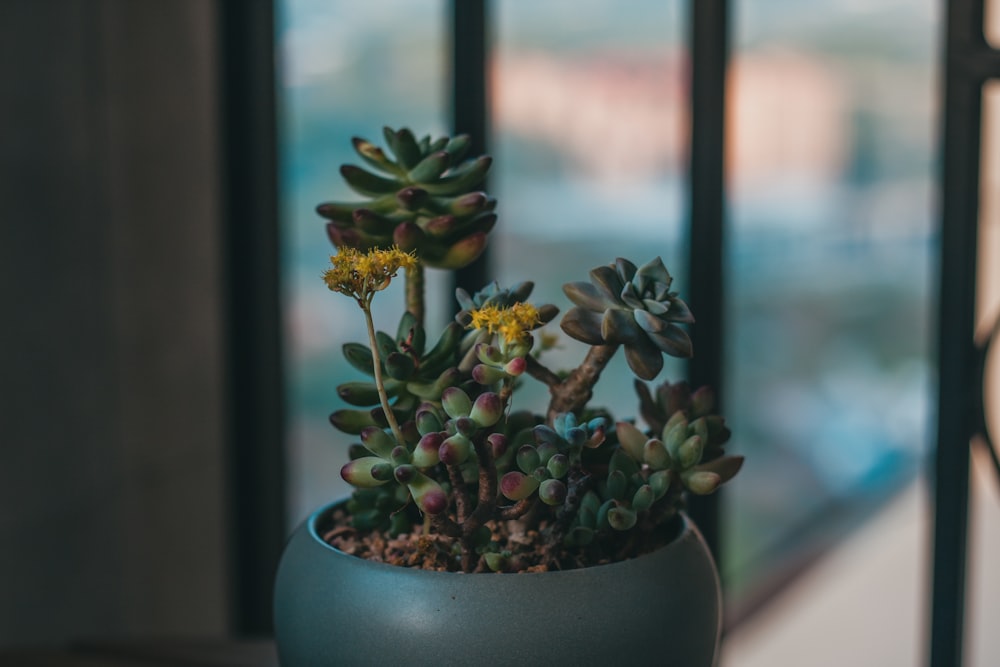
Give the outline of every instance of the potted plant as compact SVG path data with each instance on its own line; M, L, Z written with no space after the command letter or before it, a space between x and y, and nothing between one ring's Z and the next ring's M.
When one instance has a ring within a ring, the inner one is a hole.
M339 397L352 406L330 415L335 428L358 438L340 474L357 489L350 498L315 512L291 537L279 568L275 594L275 626L280 656L284 665L385 664L607 664L610 660L689 667L714 664L721 618L718 576L702 538L681 510L687 493L709 494L738 473L743 458L723 454L730 432L713 410L713 393L681 382L647 386L662 371L663 355L691 356L691 341L682 327L695 321L659 257L638 265L621 258L590 271L589 279L562 286L571 306L558 323L562 333L587 347L577 368L549 369L545 358L554 336L541 328L557 319L556 306L531 303L532 282L505 288L494 283L473 294L457 290L459 313L432 342L424 324L424 270L462 268L480 255L496 219L496 200L477 190L491 164L489 156L465 160L469 137L417 139L409 129L384 129L389 152L359 138L353 145L368 168L344 165L340 174L365 201L319 205L336 252L322 278L330 289L355 299L367 324L368 342L343 345L346 360L369 379L339 385ZM611 358L621 350L635 378L640 422L614 419L606 410L590 405L594 387ZM405 307L393 335L377 329L372 316L372 300L399 276L405 281ZM515 409L512 400L522 382L541 382L548 388L549 402L535 410Z

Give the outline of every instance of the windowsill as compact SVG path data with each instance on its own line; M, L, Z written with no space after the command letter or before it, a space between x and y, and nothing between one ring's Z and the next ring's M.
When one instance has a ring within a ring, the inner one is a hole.
M721 667L772 667L784 665L841 666L847 664L911 667L925 662L929 631L926 616L927 595L925 582L930 578L930 501L926 482L921 480L907 488L883 510L829 554L773 603L737 628L725 639ZM1000 595L1000 569L986 567L1000 552L1000 485L986 455L977 446L973 458L966 630L966 667L989 667L1000 653Z

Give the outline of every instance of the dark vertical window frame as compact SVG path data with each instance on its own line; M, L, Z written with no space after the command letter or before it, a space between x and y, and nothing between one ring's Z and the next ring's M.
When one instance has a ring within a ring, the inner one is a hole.
M488 90L487 61L490 45L489 9L487 0L450 0L448 7L450 23L450 108L452 131L456 134L464 133L470 135L471 142L470 155L480 155L488 152L490 125L488 110ZM490 251L488 246L482 255L469 266L457 271L454 280L454 286L463 288L471 293L480 289L491 279L489 258ZM450 304L453 300L450 295L446 295Z
M685 281L689 304L697 319L691 331L695 355L689 362L689 376L693 386L709 385L714 389L719 409L723 406L724 391L724 248L725 198L724 169L725 139L724 127L726 74L729 54L729 0L690 0L689 5L690 94L689 227L688 277ZM722 493L691 499L690 513L702 532L718 564L721 569L721 529L720 514Z
M981 414L982 357L974 345L979 212L982 88L988 79L1000 77L1000 53L988 45L984 33L984 0L950 0L947 4L944 63L944 107L942 133L939 290L938 311L938 372L939 382L937 444L933 461L934 512L930 658L931 667L955 667L963 664L970 460L970 440L983 421Z
M275 10L273 0L220 0L218 16L221 108L219 117L223 162L226 287L229 493L231 530L230 624L235 635L258 635L271 633L272 583L286 535L286 501L279 255L275 53Z

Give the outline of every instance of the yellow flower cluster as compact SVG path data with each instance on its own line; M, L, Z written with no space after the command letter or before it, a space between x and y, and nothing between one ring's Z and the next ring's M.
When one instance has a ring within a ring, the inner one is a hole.
M323 273L323 279L330 290L352 296L361 301L368 301L375 292L385 289L400 269L416 266L418 260L414 254L404 252L395 246L389 249L373 249L363 253L353 248L345 247L339 249L338 254L330 258L332 266Z
M499 308L495 306L486 306L480 309L471 311L472 320L469 326L476 329L484 329L490 333L495 333L500 335L506 344L515 343L524 341L533 327L540 322L538 310L531 304L518 302L508 308Z

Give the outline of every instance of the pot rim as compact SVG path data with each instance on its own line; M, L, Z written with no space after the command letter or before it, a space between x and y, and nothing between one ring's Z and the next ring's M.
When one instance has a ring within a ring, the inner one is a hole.
M318 524L336 506L347 502L349 496L326 504L313 511L304 522L309 536L312 542L336 556L350 559L357 562L358 566L378 570L390 570L399 572L401 576L452 576L456 575L469 576L487 576L511 573L495 573L491 572L471 573L430 570L375 561L347 553L326 542L320 535L317 529ZM715 565L704 539L697 527L684 511L679 511L678 515L681 521L680 529L671 541L655 550L636 557L614 562L565 570L553 570L542 572L527 572L513 573L517 576L582 576L580 573L601 571L614 567L638 566L650 559L676 548L688 541L698 542ZM301 527L294 532L302 531Z

